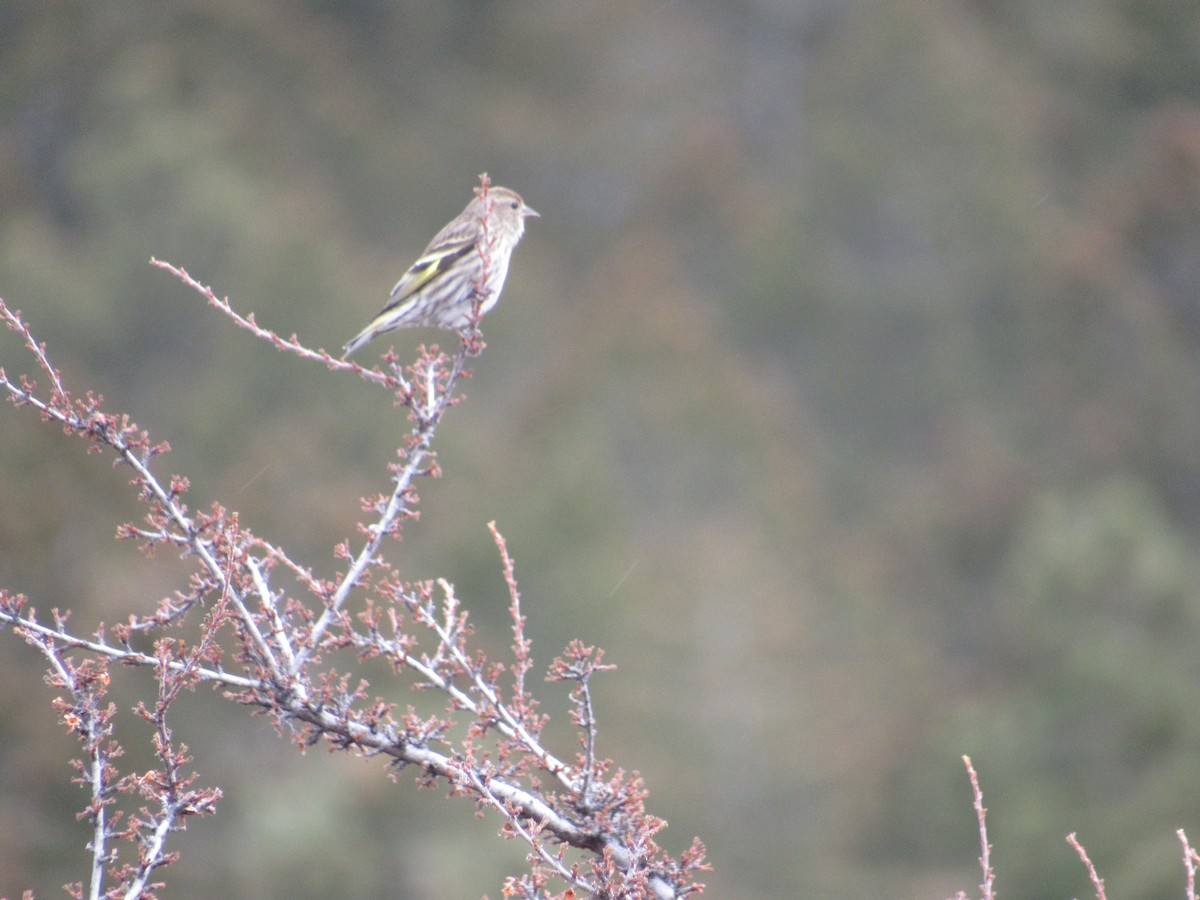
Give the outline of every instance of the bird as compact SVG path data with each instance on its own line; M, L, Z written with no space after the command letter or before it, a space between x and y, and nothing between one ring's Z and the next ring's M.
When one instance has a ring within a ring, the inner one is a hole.
M440 230L392 289L388 302L363 331L344 345L343 360L379 335L401 328L414 327L435 327L464 331L495 305L504 285L512 253L524 234L526 218L540 217L516 192L504 187L489 187L485 177L482 186L475 189L476 196L461 213Z

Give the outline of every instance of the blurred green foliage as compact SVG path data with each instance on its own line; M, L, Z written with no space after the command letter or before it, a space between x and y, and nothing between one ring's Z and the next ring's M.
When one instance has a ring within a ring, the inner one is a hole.
M538 208L461 405L438 436L444 480L422 484L422 517L392 554L408 575L455 580L489 650L506 646L503 582L484 523L495 518L516 558L537 658L543 665L573 636L602 645L619 668L598 685L602 753L643 772L675 852L699 834L711 850L713 897L942 897L978 883L977 840L961 753L970 753L983 781L1001 894L1031 898L1091 895L1085 874L1062 836L1076 830L1115 897L1160 898L1184 884L1175 828L1200 836L1197 642L1200 620L1200 11L1164 0L734 3L281 3L17 1L0 9L0 296L23 312L75 389L92 388L175 448L164 465L193 479L192 506L219 501L324 575L335 571L332 544L353 532L360 494L380 490L403 424L386 397L257 344L148 262L151 255L179 264L276 331L336 349L378 309L389 285L487 170ZM221 813L176 840L184 858L168 875L171 897L492 897L523 856L461 802L387 782L378 765L285 750L269 726L201 692L178 728L205 779L227 789ZM140 517L121 474L22 411L0 410L0 582L43 608L71 607L82 630L152 608L185 568L111 540L117 522ZM67 783L71 744L51 716L38 658L8 635L0 656L0 894L50 896L85 870L80 792ZM11 373L33 369L13 334L0 334L0 363ZM404 354L443 334L397 335ZM574 741L563 718L550 743L569 754ZM140 684L130 672L116 686L126 706ZM372 688L409 703L380 670Z

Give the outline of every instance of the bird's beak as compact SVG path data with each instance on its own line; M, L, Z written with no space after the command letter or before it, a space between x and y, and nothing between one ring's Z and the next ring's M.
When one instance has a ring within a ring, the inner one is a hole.
M540 217L540 214L535 210L527 205L523 205L522 210L522 217Z

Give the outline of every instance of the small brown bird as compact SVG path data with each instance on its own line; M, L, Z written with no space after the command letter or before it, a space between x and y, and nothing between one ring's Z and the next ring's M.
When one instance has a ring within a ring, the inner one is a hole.
M539 216L515 191L502 187L489 187L485 185L475 189L476 197L434 237L420 257L406 272L391 291L389 302L364 330L345 345L343 360L377 336L400 328L430 326L460 331L471 324L475 303L479 298L479 315L487 313L497 302L505 281L512 253L524 234L526 218Z

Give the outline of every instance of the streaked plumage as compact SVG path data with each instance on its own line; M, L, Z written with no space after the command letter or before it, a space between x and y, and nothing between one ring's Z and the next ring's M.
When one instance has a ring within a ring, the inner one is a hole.
M344 359L378 335L401 328L429 326L461 330L470 324L477 290L482 293L479 315L489 311L497 301L504 285L512 252L524 234L525 218L539 216L514 192L504 187L476 188L476 197L436 235L419 258L400 279L392 290L389 302L365 329L344 346Z

